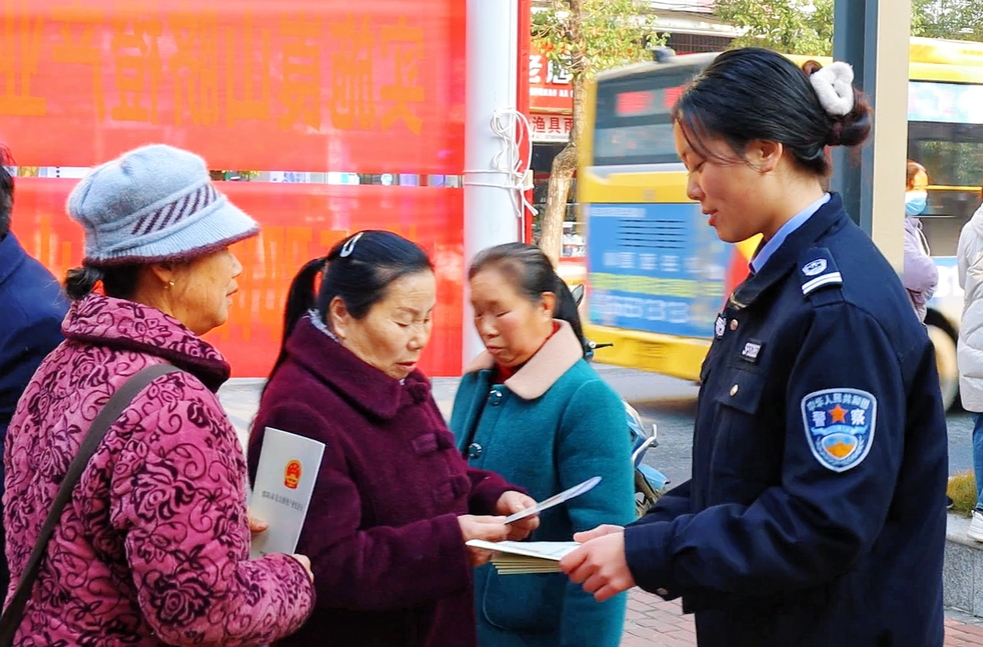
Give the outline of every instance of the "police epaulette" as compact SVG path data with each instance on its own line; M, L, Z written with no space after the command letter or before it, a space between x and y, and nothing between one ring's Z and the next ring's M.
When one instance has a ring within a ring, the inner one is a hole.
M828 286L841 286L843 281L830 252L825 248L808 248L800 257L799 277L801 281L801 288L803 295L808 295L815 291Z

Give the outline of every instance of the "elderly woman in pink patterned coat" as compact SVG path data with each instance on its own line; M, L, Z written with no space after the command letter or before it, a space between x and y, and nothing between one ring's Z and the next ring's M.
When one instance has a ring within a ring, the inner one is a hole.
M86 229L86 257L81 269L69 271L66 287L73 304L62 327L67 340L44 360L19 403L6 436L5 548L12 576L8 600L17 586L56 491L91 423L111 395L130 377L149 365L167 362L182 370L154 379L116 420L87 466L51 538L14 644L20 646L49 645L149 646L168 645L261 645L276 641L300 627L313 607L313 586L307 557L278 554L249 561L250 530L245 503L245 460L237 437L214 393L230 374L228 363L199 336L225 322L241 266L227 246L257 233L257 224L214 189L202 158L178 149L157 145L139 148L94 170L69 196L68 213ZM105 294L92 293L99 282Z

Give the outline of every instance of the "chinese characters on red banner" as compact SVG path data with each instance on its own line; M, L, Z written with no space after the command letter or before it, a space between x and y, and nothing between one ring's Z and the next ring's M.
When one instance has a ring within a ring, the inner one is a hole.
M461 0L414 0L412 6L387 0L292 0L288 3L269 0L0 0L0 141L10 147L19 166L91 167L144 143L163 142L189 149L205 157L210 168L323 172L457 175L463 167L465 66L447 63L464 60L465 8ZM460 189L230 182L221 190L263 225L260 237L236 245L244 266L231 323L210 336L230 359L238 376L264 376L278 352L283 303L292 277L306 259L324 254L333 242L358 229L390 229L419 242L434 258L441 303L423 365L435 375L456 374L460 369L463 291L463 193ZM81 261L81 229L63 213L73 179L19 177L13 228L26 247L58 276Z
M419 11L393 10L391 2L364 0L357 8L340 1L297 0L287 8L277 3L241 0L231 5L225 0L0 0L0 130L23 164L43 165L90 165L141 140L194 140L209 160L235 144L250 157L263 151L294 165L242 162L243 167L318 170L330 141L343 159L370 160L379 136L403 138L400 146L386 145L385 154L409 156L400 169L416 167L419 156L446 159L451 128L464 128L461 120L448 126L447 114L459 114L463 101L463 79L450 78L440 61L463 46L463 15L446 0L423 0ZM61 136L75 138L80 151L60 153L38 140ZM425 168L430 172L460 172L453 168ZM175 134L173 127L189 129ZM94 139L87 149L86 135Z
M341 128L353 128L357 123L360 128L369 128L375 121L373 94L373 78L372 53L374 40L366 17L357 23L351 15L344 22L332 24L330 28L330 35L338 44L338 53L333 55L332 65L333 75L332 81L331 116L333 122Z
M27 116L39 116L46 114L47 108L45 99L37 93L37 88L32 86L39 69L43 32L43 21L41 17L33 14L27 10L28 0L5 0L2 4L4 11L3 22L0 26L0 49L4 54L0 58L0 76L3 84L0 99L0 113Z

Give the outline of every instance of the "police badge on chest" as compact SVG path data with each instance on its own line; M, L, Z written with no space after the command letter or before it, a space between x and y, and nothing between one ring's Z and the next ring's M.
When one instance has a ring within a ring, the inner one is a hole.
M764 346L763 342L753 339L751 339L746 342L741 350L741 359L752 364L757 364Z
M726 319L721 313L717 318L715 324L715 337L719 339L723 337L726 329Z

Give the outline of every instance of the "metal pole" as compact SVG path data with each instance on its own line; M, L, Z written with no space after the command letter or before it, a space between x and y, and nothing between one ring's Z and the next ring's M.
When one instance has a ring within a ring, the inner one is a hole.
M495 109L516 109L518 57L518 0L467 0L465 140L464 199L464 258L465 270L476 253L487 247L517 240L519 229L511 195L507 189L484 185L507 185L511 179L507 173L497 171L492 164L494 156L502 150L503 142L493 132L491 125ZM474 328L465 275L464 280L462 366L466 366L484 348Z
M876 0L836 0L834 8L834 58L853 64L856 83L864 90L874 109L874 128L871 140L857 155L845 149L833 149L834 172L830 188L842 194L847 211L872 238L886 258L900 271L903 257L904 175L907 156L907 97L910 21L910 0L890 0L890 4Z
M530 62L532 18L532 0L518 0L518 58L517 81L517 109L528 118L530 117ZM525 209L520 224L520 240L527 243L533 243L533 214ZM532 159L525 159L528 150L524 146L520 149L525 166L531 166ZM531 204L534 199L534 193L531 189L525 192L526 200ZM531 133L525 133L525 137L532 137ZM533 153L529 149L529 157Z
M876 49L868 59L867 38L876 38L876 32L869 34L867 12L868 0L836 0L834 4L834 26L833 55L834 59L848 62L853 66L856 84L865 90L876 80ZM831 182L831 190L842 195L846 212L870 235L871 195L864 188L872 185L873 149L868 146L862 150L859 158L851 155L849 150L842 148L832 149L834 172ZM875 13L877 0L872 0Z

